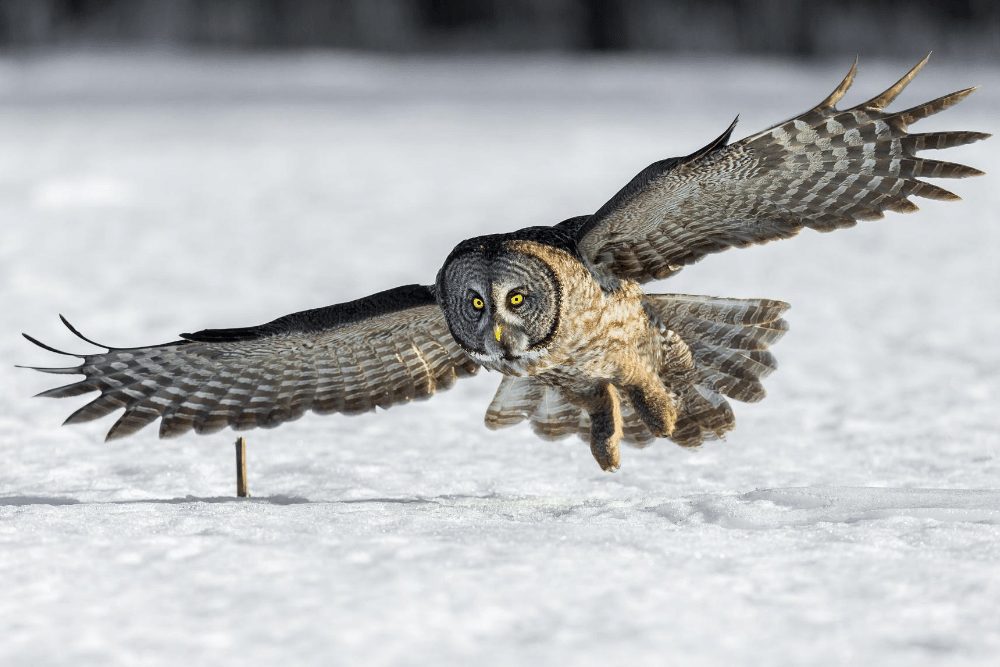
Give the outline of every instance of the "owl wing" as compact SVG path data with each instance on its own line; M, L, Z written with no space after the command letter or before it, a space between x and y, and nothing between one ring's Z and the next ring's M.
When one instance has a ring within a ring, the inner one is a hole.
M915 157L918 151L963 145L991 136L980 132L958 131L908 134L908 125L956 104L976 89L968 88L902 111L889 112L885 110L927 61L927 57L882 94L850 109L840 110L835 106L853 82L857 62L837 88L827 98L806 113L727 146L735 121L719 138L689 156L660 161L643 170L592 216L570 219L558 225L575 236L580 253L603 273L642 282L667 277L711 253L791 237L805 227L824 232L855 225L858 220L883 218L883 211L911 212L918 208L907 197L914 196L943 200L959 199L953 193L917 179L921 177L951 178L981 175L981 171L967 166Z
M479 367L456 344L430 287L412 285L393 289L347 303L291 314L260 326L182 334L182 340L149 347L107 349L105 353L81 355L82 364L65 368L35 368L47 373L84 375L84 380L38 394L45 397L69 397L99 391L100 395L74 413L64 422L68 424L94 420L123 407L124 412L107 434L108 440L131 435L160 417L159 437L175 436L193 429L199 433L215 432L229 425L238 430L273 426L299 417L305 412L354 414L425 398L452 385L456 378L475 374ZM28 340L52 352L64 353L25 335ZM68 328L86 341L98 345L83 337L63 318Z

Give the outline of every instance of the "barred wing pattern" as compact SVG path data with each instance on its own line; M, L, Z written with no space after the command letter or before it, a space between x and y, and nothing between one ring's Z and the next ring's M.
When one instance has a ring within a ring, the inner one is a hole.
M976 89L970 87L900 112L884 111L927 62L926 57L885 92L849 110L838 110L835 106L853 82L857 62L834 92L812 110L774 127L726 146L736 121L720 138L688 157L657 162L641 172L594 215L561 223L577 236L580 252L601 272L642 282L667 277L711 253L791 237L806 227L824 232L856 225L856 221L882 218L884 211L910 212L918 208L907 197L914 196L942 200L959 199L953 193L918 178L956 178L983 174L979 170L962 165L915 157L920 150L952 148L986 138L989 134L966 131L908 134L908 125L956 104Z
M83 363L67 368L36 368L47 373L85 375L83 380L38 394L45 397L69 397L99 391L100 395L67 418L66 424L95 420L124 407L125 412L109 430L108 440L128 436L160 418L159 437L175 436L186 432L211 433L228 425L240 430L274 426L298 418L306 412L354 414L425 398L452 385L456 378L475 374L479 367L456 345L430 287L411 285L382 292L353 302L292 314L261 326L236 329L208 330L182 335L183 340L156 346L123 349L107 347L107 353L80 356ZM28 340L51 351L64 353L25 335ZM93 344L63 319L69 330Z
M762 381L777 368L776 359L768 348L782 338L789 326L781 316L790 307L784 302L767 299L739 299L677 294L647 295L647 311L660 329L668 355L677 358L675 335L690 353L695 373L690 384L680 389L680 411L671 439L680 446L691 447L721 436L735 428L735 415L726 397L746 402L759 402L766 394ZM662 377L667 383L671 379L669 374Z

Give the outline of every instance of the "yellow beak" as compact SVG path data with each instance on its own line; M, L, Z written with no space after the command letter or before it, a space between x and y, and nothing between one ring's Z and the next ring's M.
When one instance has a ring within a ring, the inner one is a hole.
M502 326L499 324L495 324L494 329L494 335L497 342L500 342L502 333Z

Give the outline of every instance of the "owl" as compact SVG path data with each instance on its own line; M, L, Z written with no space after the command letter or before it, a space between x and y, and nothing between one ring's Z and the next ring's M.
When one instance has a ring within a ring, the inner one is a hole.
M711 253L791 237L804 228L826 232L882 217L885 211L915 211L911 196L953 201L957 196L919 177L952 178L982 174L967 166L915 157L921 150L950 148L986 138L987 134L967 130L911 134L907 127L962 100L975 89L965 89L901 111L886 109L926 62L926 57L886 91L849 110L835 107L854 79L857 62L829 97L801 115L730 144L735 121L719 137L687 156L659 161L642 170L595 213L544 226L461 241L446 258L432 285L407 285L349 302L287 315L263 325L182 333L179 340L149 347L117 348L94 343L62 318L73 334L105 351L74 356L24 336L49 351L80 358L76 366L35 369L54 374L82 375L84 379L40 393L44 397L68 397L100 392L65 421L72 425L124 410L106 436L110 439L131 435L159 418L159 436L271 427L298 418L306 412L355 414L426 398L484 367L503 376L486 414L485 425L494 430L526 421L545 440L580 435L603 470L619 468L621 443L642 446L662 437L687 448L724 435L736 425L729 399L753 403L764 398L763 379L777 367L769 347L786 333L785 303L775 300L646 293L641 284L668 277Z

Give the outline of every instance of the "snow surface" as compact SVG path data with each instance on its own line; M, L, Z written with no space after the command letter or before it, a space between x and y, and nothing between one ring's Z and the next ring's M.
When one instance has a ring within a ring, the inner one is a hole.
M314 664L847 665L995 664L1000 647L1000 345L1000 224L996 176L946 184L967 199L955 205L920 200L921 213L710 258L655 290L781 298L794 304L767 401L737 408L739 427L728 439L691 452L666 444L624 452L621 472L602 474L582 442L541 443L525 427L494 434L480 424L498 377L485 373L430 401L355 418L307 416L278 430L249 432L251 501L234 500L232 433L159 442L154 429L108 446L101 441L109 422L59 429L60 420L83 401L31 400L55 378L12 368L14 363L60 363L16 336L22 329L58 346L86 350L54 317L62 311L87 334L115 345L159 343L191 329L252 324L408 282L429 282L452 244L468 236L560 220L595 208L649 161L698 148L741 113L738 137L789 116L825 96L849 64L739 60L404 59L335 55L236 57L89 54L0 59L0 308L5 326L0 341L0 665ZM997 131L1000 68L936 59L899 101L905 106L978 82L985 89L955 109L917 128ZM864 61L851 101L882 89L908 64ZM962 162L1000 173L995 140L948 152Z

